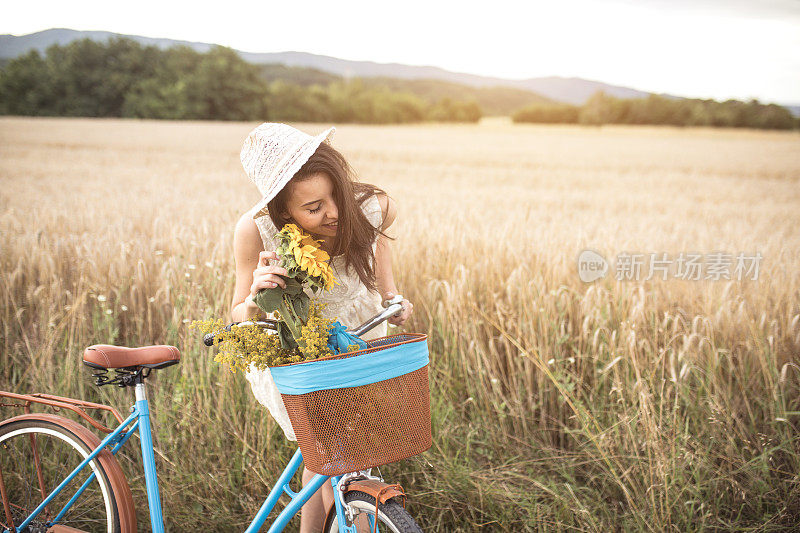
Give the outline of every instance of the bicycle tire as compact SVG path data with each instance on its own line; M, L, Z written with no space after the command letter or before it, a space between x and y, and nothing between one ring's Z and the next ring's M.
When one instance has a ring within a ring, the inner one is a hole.
M4 421L0 426L0 465L14 523L17 527L42 501L39 471L46 496L82 461L99 445L100 440L83 426L65 418L47 414L24 415ZM135 516L130 489L116 460L108 450L104 450L68 485L27 528L28 532L48 531L48 521L53 519L93 471L96 477L57 524L81 531L116 533L127 533L135 531ZM0 502L0 523L5 528L9 527L3 502ZM37 473L35 451L40 467Z
M411 516L395 497L379 505L378 514L378 526L377 531L381 533L389 532L396 533L423 533L420 528ZM345 494L345 503L357 512L354 521L358 526L358 531L373 532L365 516L375 517L375 501L374 497L362 491L353 490ZM338 521L336 513L331 513L331 518L325 526L324 533L338 533ZM358 518L362 513L365 517ZM348 521L348 526L353 524Z

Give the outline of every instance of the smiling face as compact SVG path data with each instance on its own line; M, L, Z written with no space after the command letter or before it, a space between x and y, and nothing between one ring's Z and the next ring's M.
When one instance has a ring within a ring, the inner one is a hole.
M286 212L282 213L285 218L289 218L309 233L316 236L325 237L335 237L338 229L338 208L334 199L334 192L332 180L325 173L316 173L305 179L290 181L286 203Z
M322 143L308 160L268 204L269 217L278 231L291 221L323 242L322 248L331 258L345 256L345 264L352 266L362 283L370 290L376 290L374 247L379 231L366 216L362 205L372 195L385 192L371 185L357 182L353 171L342 154L326 143Z

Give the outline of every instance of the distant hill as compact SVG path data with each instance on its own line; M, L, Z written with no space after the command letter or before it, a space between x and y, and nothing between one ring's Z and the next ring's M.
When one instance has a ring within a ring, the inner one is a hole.
M338 77L350 78L354 77L373 78L365 83L387 85L394 88L407 90L427 99L446 96L458 99L475 98L488 114L506 114L531 103L553 101L581 105L600 89L608 95L620 98L640 98L648 96L648 92L581 78L546 77L515 80L452 72L435 66L414 66L395 63L380 63L365 61L354 61L296 51L269 53L238 52L242 58L252 63L265 65L264 73L267 78L281 78L281 72L301 84L326 83ZM67 44L74 40L86 38L101 41L114 37L127 37L145 45L153 45L163 49L178 45L188 46L202 53L209 50L214 44L119 34L102 31L81 31L59 28L21 36L0 35L0 66L8 60L33 49L43 52L51 44ZM800 104L787 106L795 116L800 116ZM291 67L301 67L314 70L292 70ZM660 94L671 99L682 97ZM479 90L470 92L464 85ZM280 71L283 65L288 69Z
M638 98L645 97L650 93L637 90L579 78L547 77L522 80L513 80L452 72L435 66L413 66L395 63L380 63L365 61L353 61L301 52L259 53L239 52L245 60L254 63L280 63L288 65L308 67L337 74L347 78L354 77L379 77L386 78L439 80L476 87L509 87L533 92L552 100L580 105L598 90L603 90L607 94L621 98Z
M64 45L76 40L87 38L97 41L105 41L114 37L126 37L134 40L144 45L153 45L163 49L179 45L186 45L202 53L208 51L214 44L183 41L169 39L155 38L119 34L105 31L82 31L60 28L55 28L20 36L15 36L7 34L0 35L0 58L13 58L23 54L32 49L44 52L46 48L54 44Z
M481 88L492 87L507 87L533 92L556 101L583 104L596 90L604 90L607 94L623 98L647 97L648 92L577 78L546 77L523 80L513 80L452 72L433 66L413 66L394 63L380 63L365 61L354 61L302 52L255 53L238 51L242 58L250 62L258 64L282 64L287 66L308 67L347 78L356 77L377 77L416 80L424 79L439 80ZM21 36L0 35L0 60L14 58L32 49L42 52L52 44L67 44L71 41L86 38L101 41L114 37L127 37L145 45L151 45L163 48L179 45L188 46L202 53L208 51L214 44L119 34L102 31L81 31L59 28ZM518 99L523 97L517 93Z
M429 104L434 104L446 98L456 101L467 101L474 100L478 103L485 114L490 116L509 115L524 107L538 103L557 103L549 99L530 91L508 87L475 87L434 79L404 79L385 77L358 78L365 87L370 88L384 87L392 91L410 93L420 97ZM303 86L318 85L326 85L333 81L345 80L345 77L329 73L310 67L290 67L279 64L267 64L262 66L262 74L267 81L282 80Z

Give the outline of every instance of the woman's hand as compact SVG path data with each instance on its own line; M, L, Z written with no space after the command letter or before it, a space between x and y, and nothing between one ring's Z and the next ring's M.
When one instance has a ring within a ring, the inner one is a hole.
M401 303L403 308L400 315L394 316L388 319L388 323L397 326L402 326L406 322L413 312L413 305L408 299L403 299ZM386 295L385 300L389 300L395 296L394 292L388 292Z
M262 251L259 255L258 265L253 272L253 282L250 288L250 298L254 297L260 290L265 289L273 288L277 286L286 287L286 281L280 276L288 276L288 271L284 268L274 265L269 264L270 260L279 261L277 253L273 251Z

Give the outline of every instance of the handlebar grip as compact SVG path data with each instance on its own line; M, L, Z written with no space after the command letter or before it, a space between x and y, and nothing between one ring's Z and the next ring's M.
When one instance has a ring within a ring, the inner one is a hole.
M204 345L207 346L213 346L215 338L218 333L211 333L204 335L203 340Z
M239 324L234 322L228 325L221 330L211 333L204 335L203 339L203 343L207 346L213 346L215 340L217 336L224 332L230 331L232 327Z
M351 333L357 336L360 336L369 331L389 318L401 313L403 309L402 304L398 302L399 303L392 303L382 312L376 315L358 327L352 330L347 330Z

